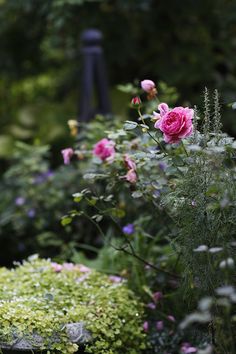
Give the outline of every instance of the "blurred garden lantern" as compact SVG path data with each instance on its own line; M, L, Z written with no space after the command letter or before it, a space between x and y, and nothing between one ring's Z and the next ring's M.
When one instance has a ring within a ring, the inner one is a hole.
M94 29L88 29L83 32L81 36L82 46L82 69L80 91L80 96L78 120L81 122L86 122L92 119L96 113L105 115L111 113L111 107L108 90L108 84L104 59L101 44L103 37L101 31ZM93 107L93 99L96 95L97 103L96 107Z

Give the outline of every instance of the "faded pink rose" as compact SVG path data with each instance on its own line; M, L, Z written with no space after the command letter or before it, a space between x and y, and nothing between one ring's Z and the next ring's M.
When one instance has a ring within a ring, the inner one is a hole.
M115 144L114 142L105 138L103 138L95 144L93 151L93 154L98 157L103 161L107 161L105 160L111 161L113 160L115 153L115 147L114 149Z
M125 176L124 176L127 181L131 183L136 183L137 179L137 175L135 171L132 169L130 169Z
M70 164L70 160L74 153L74 150L71 148L65 148L67 149L63 149L61 152L64 160L64 163L65 165L69 165Z
M192 120L194 113L193 109L181 107L175 107L174 109L170 110L167 104L163 103L158 106L160 114L154 113L154 115L157 120L154 127L161 130L164 134L164 139L166 143L178 143L180 140L189 136L192 134L193 128Z
M136 165L134 161L132 160L128 154L125 154L124 156L124 160L125 164L128 169L136 170Z
M154 89L155 88L155 84L152 80L146 79L142 81L141 82L141 87L144 91L148 93Z

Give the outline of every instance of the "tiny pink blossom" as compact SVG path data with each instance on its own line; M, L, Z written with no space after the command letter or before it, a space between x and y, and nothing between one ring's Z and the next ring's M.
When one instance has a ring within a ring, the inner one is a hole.
M88 276L88 274L85 274L80 277L76 279L76 283L80 283L84 281Z
M190 343L183 343L181 347L181 353L186 354L195 353L197 352L197 348L193 347L192 347Z
M155 303L159 302L163 297L163 296L162 292L156 292L152 294L153 300Z
M154 127L161 130L164 134L164 139L166 143L178 143L180 140L189 136L192 134L193 128L192 120L194 113L193 109L181 107L175 107L174 109L170 110L167 104L163 103L158 106L160 113L160 119L157 120Z
M137 179L137 175L135 171L132 169L130 169L125 176L124 176L127 181L133 184L134 183L136 183Z
M125 164L128 169L131 169L135 171L136 169L136 163L132 160L128 154L125 154L124 156L124 160Z
M70 163L71 157L73 156L74 152L75 151L71 148L65 148L67 149L63 149L61 152L63 156L64 162L65 165L69 165Z
M103 161L112 161L114 157L115 153L115 147L114 149L115 144L114 142L105 138L102 139L96 143L93 149L93 154L98 157Z
M54 271L58 273L62 271L63 269L62 265L59 264L55 262L52 262L51 265Z
M143 324L143 330L146 332L148 332L149 326L148 320L147 322L146 320Z
M163 321L157 321L156 323L156 327L158 331L162 331L164 327Z
M78 264L77 266L80 272L82 273L86 273L91 271L91 269L86 266L82 264Z
M63 269L71 271L75 269L75 265L72 263L63 263L62 268L63 266Z
M124 279L123 278L119 276L118 276L113 275L109 276L109 279L114 283L121 283Z
M141 87L144 91L149 93L151 91L155 88L155 83L151 80L146 79L142 81L141 82Z
M167 317L169 321L174 322L176 322L176 320L174 316L170 315L167 316Z

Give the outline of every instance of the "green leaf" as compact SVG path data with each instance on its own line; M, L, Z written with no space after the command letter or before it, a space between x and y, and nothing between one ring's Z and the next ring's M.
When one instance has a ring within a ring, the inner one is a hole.
M136 122L130 121L126 121L124 125L124 129L127 130L131 130L135 129L138 125L138 123Z
M73 218L67 217L63 217L61 221L61 223L64 227L65 226L71 223L72 219Z

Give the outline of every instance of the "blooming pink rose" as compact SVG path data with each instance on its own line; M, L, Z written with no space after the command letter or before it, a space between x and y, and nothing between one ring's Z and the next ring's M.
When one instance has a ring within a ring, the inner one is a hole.
M192 134L193 128L192 120L194 113L193 109L181 107L175 107L174 109L170 110L167 104L163 103L158 106L160 112L160 116L155 115L157 119L155 124L155 128L160 129L164 134L164 139L166 143L178 143L180 140L189 136Z
M124 176L127 181L131 183L136 183L137 179L137 175L135 171L132 169L130 169L125 176Z
M132 160L128 154L125 154L124 156L124 160L125 164L128 169L131 169L135 171L136 169L136 165L134 161Z
M146 80L141 81L141 87L144 91L149 93L151 91L155 88L155 83L151 80L146 79Z
M103 138L95 144L93 151L93 154L98 157L102 160L105 161L105 160L112 161L113 157L114 159L115 152L115 148L114 150L115 143L112 141L105 138Z
M61 151L61 152L63 156L64 162L65 166L66 165L70 164L70 160L74 153L74 152L72 148L67 148Z

